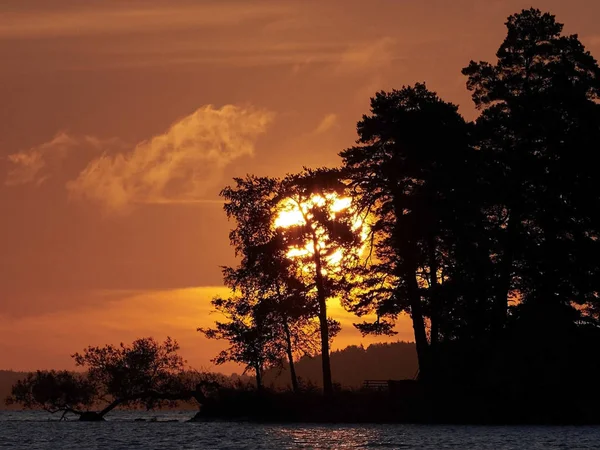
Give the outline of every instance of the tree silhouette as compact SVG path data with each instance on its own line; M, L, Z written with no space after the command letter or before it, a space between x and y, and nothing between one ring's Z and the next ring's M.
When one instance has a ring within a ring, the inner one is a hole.
M340 180L338 172L326 169L311 170L307 169L298 174L289 175L281 182L280 207L297 213L298 221L277 228L282 235L285 248L289 251L294 251L297 268L296 273L316 301L317 316L320 324L323 385L325 395L332 395L333 387L329 353L330 341L340 328L337 322L327 316L327 300L345 293L346 284L343 275L338 272L343 269L343 258L352 257L354 250L361 246L360 234L355 227L356 217L351 208L336 207L347 193L345 184Z
M216 298L212 301L213 307L226 318L225 322L217 321L214 328L198 328L208 339L220 339L228 341L230 345L228 349L222 351L212 360L215 364L219 365L229 361L245 364L245 371L250 370L254 371L257 387L260 391L263 387L263 373L265 369L278 364L281 359L281 349L277 342L279 337L267 321L255 311L255 303L248 297L234 297L225 299Z
M430 347L436 347L440 337L440 331L451 301L445 292L452 264L452 232L461 218L456 216L464 211L469 204L467 195L470 184L468 133L467 125L457 111L457 107L443 101L423 84L389 92L379 92L371 101L371 115L363 117L357 127L359 145L343 151L344 174L348 179L357 202L367 215L372 215L372 241L375 252L375 263L363 274L362 293L349 308L360 315L372 312L377 313L378 321L374 324L363 324L358 327L364 332L389 332L397 315L406 310L412 319L419 362L421 379L430 376ZM428 341L426 319L430 322Z
M29 408L40 407L52 413L56 412L73 413L80 416L80 420L93 421L103 420L104 416L118 406L133 406L140 405L150 409L175 400L184 400L199 396L187 386L183 371L185 362L178 354L179 347L176 341L168 338L161 344L152 338L136 339L131 345L120 344L119 346L107 345L103 347L88 347L81 353L76 353L72 356L78 366L86 370L85 374L76 374L64 371L38 371L17 382L13 387L11 396L7 399L7 403L17 403ZM104 407L98 412L88 410L97 403L105 403Z
M66 371L37 371L27 375L24 379L16 381L11 390L11 394L7 399L6 404L19 404L28 409L40 408L51 413L63 412L62 419L69 413L82 414L82 411L91 407L97 397L97 390L95 385L91 383L87 376Z
M319 334L313 321L317 314L316 302L308 294L310 288L298 278L295 264L287 255L288 250L281 229L277 229L274 225L279 210L281 183L278 179L248 176L244 179L235 179L236 186L224 188L221 194L227 201L225 207L228 217L236 220L236 226L229 235L238 256L243 257L237 268L223 267L224 283L240 296L227 302L219 301L218 305L221 311L227 313L231 320L230 325L239 320L248 324L260 325L261 329L250 334L238 325L228 339L232 342L233 337L241 338L240 333L260 341L260 347L268 350L268 358L264 359L260 352L245 352L246 356L260 359L262 363L253 365L255 371L267 361L269 366L278 365L283 357L287 358L293 390L298 391L299 387L294 364L294 357L315 354L318 348L317 341ZM243 347L232 347L225 359L235 360L237 354L245 354ZM221 329L225 331L226 324L220 323ZM213 334L208 337L218 337L219 333Z
M240 294L225 307L260 336L263 366L287 359L296 389L294 355L312 352L299 347L304 332L318 319L324 392L328 395L333 391L329 351L332 329L340 328L328 316L328 299L339 298L345 308L363 318L356 326L362 333L393 334L398 315L408 312L413 324L420 379L435 390L445 383L477 384L484 389L537 389L535 380L546 380L538 386L555 386L558 380L576 380L567 370L572 364L582 378L598 372L595 364L575 362L570 355L584 355L597 341L600 316L600 178L590 161L600 141L600 68L575 35L565 36L555 17L532 8L507 18L507 35L497 53L497 63L473 62L462 71L480 115L473 124L465 121L454 104L446 102L422 83L387 92L378 92L371 100L371 111L357 123L358 144L341 152L341 169L304 170L281 179L249 177L236 180L237 186L223 190L226 213L238 223L229 237L242 261L237 268L224 268L225 283ZM508 374L525 366L530 374L515 381ZM556 372L545 374L556 361ZM553 361L555 349L562 357Z
M342 168L306 170L280 178L245 176L222 190L227 217L236 222L228 237L239 261L235 267L222 267L223 280L231 295L212 299L213 309L221 315L212 328L197 328L206 338L225 340L229 345L212 360L218 365L232 360L254 374L258 393L251 389L221 389L213 376L205 376L193 389L175 340L138 339L130 345L91 347L71 356L84 373L37 371L14 384L8 402L98 421L117 406L154 406L192 398L209 405L201 411L209 417L306 418L360 420L397 418L448 419L458 408L470 421L480 414L499 419L550 417L557 411L597 420L595 386L600 375L600 362L596 356L600 337L600 181L593 159L600 143L600 67L575 35L566 35L554 16L532 8L508 17L507 32L493 63L472 61L462 72L480 115L472 124L465 121L454 104L445 101L423 83L375 94L369 112L357 123L357 144L340 152ZM353 325L364 334L394 334L398 317L405 312L411 317L415 343L353 347L329 355L332 342L341 325L330 317L328 301L335 299L363 321ZM415 348L420 380L389 380L390 395L363 391L342 393L334 403L331 358L355 387L394 349L398 357L378 373L413 374ZM304 390L304 395L271 392L262 386L288 366L294 394L302 391L297 372L322 375L325 400ZM577 385L585 386L593 401L581 402L572 389ZM208 386L215 395L209 399L202 389ZM89 410L100 402L105 406L98 412Z
M523 304L536 302L535 312L558 320L573 314L564 310L572 300L580 304L592 301L597 290L598 271L596 259L591 256L598 250L598 229L599 181L594 169L584 162L597 147L600 128L598 97L600 84L600 71L596 62L575 35L562 36L563 26L550 14L531 9L509 17L507 23L507 36L498 51L496 64L472 62L463 72L468 78L467 88L472 92L475 105L483 111L477 122L477 146L487 157L486 174L493 187L490 203L494 207L488 211L495 242L496 266L493 327L496 333L505 326L511 293L517 293Z
M88 378L95 386L98 393L98 398L111 399L110 403L97 414L102 417L118 406L128 406L141 404L149 408L160 405L163 398L168 398L170 393L182 391L181 384L185 361L178 353L179 345L175 340L168 338L162 343L158 342L152 338L142 338L136 340L129 346L122 343L118 346L108 345L101 347L88 347L81 353L74 353L73 358L77 366L86 369Z

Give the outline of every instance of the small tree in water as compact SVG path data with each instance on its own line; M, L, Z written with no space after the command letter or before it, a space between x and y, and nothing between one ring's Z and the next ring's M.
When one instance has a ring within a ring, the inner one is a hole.
M23 380L19 380L12 388L11 394L6 400L7 405L19 404L28 409L40 408L51 413L62 412L61 420L67 413L82 414L84 410L90 408L97 397L97 391L95 386L85 374L79 374L66 371L37 371L27 375Z
M62 419L68 413L77 414L81 420L96 421L103 420L105 415L118 406L142 406L151 409L167 402L193 397L193 392L185 386L183 373L185 361L177 352L179 348L177 342L168 337L162 344L151 338L143 338L134 341L131 345L120 344L119 346L89 347L82 352L73 355L76 365L85 369L85 373L78 374L65 371L40 371L30 374L23 380L18 381L13 387L11 394L7 400L7 404L20 404L27 408L40 408L52 413L63 412ZM99 411L91 411L92 407L105 404Z

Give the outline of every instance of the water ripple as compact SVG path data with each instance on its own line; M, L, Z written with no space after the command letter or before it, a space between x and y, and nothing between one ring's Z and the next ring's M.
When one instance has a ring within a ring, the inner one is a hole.
M57 422L55 418L50 421L44 412L0 412L0 448L27 449L92 449L266 449L367 449L478 449L489 450L530 449L600 449L600 427L545 427L523 426L497 427L473 426L375 425L257 425L245 423L214 422L210 423L185 423L192 414L188 412L162 412L158 413L116 412L104 423ZM150 419L156 417L156 422L139 422L136 418Z

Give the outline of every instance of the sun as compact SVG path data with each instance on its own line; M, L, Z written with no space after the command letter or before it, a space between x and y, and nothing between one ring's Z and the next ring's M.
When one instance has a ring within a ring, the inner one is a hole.
M334 193L330 193L323 195L313 195L309 200L302 202L289 198L281 202L278 207L278 212L273 224L274 228L285 228L310 224L313 228L318 237L317 250L330 250L331 241L325 232L312 222L313 217L312 208L328 206L330 214L330 219L335 220L337 214L341 212L353 212L352 198L348 197L341 197ZM292 247L287 254L287 258L310 258L314 253L313 242L308 242L304 247ZM367 233L365 221L356 214L352 220L352 227L359 235L363 244L357 252L362 253L366 241ZM335 267L340 265L346 255L344 249L338 248L330 252L326 251L325 261L328 267Z

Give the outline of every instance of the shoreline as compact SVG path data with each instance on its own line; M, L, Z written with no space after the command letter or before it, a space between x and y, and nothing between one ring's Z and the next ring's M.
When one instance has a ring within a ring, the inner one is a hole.
M182 409L147 411L131 410L123 409L115 411L117 416L121 413L127 413L132 416L126 420L120 419L114 420L114 415L108 416L104 422L149 423L220 423L258 425L304 425L311 426L346 425L350 426L403 425L434 426L503 427L596 427L600 426L600 419L583 421L563 420L550 421L546 420L457 420L451 420L447 418L440 418L436 420L419 420L407 418L390 418L386 420L369 420L368 418L351 420L345 420L333 418L300 418L296 420L280 418L279 419L244 416L231 417L219 416L210 416L198 412L185 418L178 419L168 418L175 414L186 415L194 411L187 409ZM0 409L0 414L25 414L33 412L43 414L51 422L59 422L58 416L46 413L42 410L10 409ZM154 415L151 417L135 417L137 412L141 415ZM82 422L77 419L71 418L67 423ZM160 417L164 413L166 418L153 420L153 417Z

